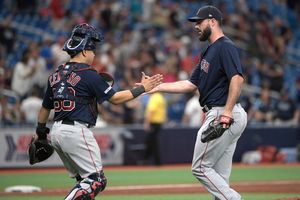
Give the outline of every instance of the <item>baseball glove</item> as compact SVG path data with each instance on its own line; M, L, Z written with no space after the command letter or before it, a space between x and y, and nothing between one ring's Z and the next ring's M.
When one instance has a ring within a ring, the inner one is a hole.
M219 118L216 118L210 122L208 128L202 132L201 139L202 143L205 143L218 138L222 136L223 134L230 126L234 121L232 118L221 114ZM225 128L224 125L224 124L226 124Z
M32 165L36 163L41 162L47 159L53 154L54 150L54 149L47 139L37 139L33 136L29 144L28 152L29 156L29 163Z

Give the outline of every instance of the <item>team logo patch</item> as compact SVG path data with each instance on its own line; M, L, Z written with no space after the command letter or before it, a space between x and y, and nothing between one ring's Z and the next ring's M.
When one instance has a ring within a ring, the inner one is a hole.
M201 62L200 66L201 64L201 70L202 70L206 73L208 73L209 68L210 64L209 62L208 62L204 59L202 59Z
M113 88L110 86L103 92L106 94Z

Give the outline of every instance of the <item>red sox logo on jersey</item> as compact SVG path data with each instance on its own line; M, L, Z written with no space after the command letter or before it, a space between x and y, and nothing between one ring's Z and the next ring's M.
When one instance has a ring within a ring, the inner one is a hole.
M202 59L200 64L201 68L201 70L202 70L206 73L208 73L209 68L210 64L209 62L204 59Z

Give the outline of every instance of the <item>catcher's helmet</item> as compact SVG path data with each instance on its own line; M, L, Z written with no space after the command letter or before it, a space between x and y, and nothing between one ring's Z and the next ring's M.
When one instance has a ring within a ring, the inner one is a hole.
M70 55L73 56L77 54L83 50L96 50L96 43L98 42L102 42L104 38L103 37L101 33L97 31L94 27L86 23L81 24L77 25L73 29L71 37L65 42L63 49L65 51Z

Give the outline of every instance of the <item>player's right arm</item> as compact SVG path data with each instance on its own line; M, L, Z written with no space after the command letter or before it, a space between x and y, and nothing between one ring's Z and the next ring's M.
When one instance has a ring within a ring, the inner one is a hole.
M53 109L53 100L52 89L51 89L49 80L48 79L47 89L44 96L42 105L39 112L38 117L38 123L36 129L36 135L37 135L39 139L46 139L47 137L47 135L50 131L51 130L47 127L46 126L47 121L49 117L51 109Z
M117 92L109 99L109 102L115 104L120 104L126 102L135 98L145 92L147 92L151 90L156 86L161 83L162 79L162 75L158 74L157 74L145 79L143 74L141 85L137 87L130 90L126 90Z
M51 110L49 109L47 109L42 106L40 109L38 116L38 123L41 123L46 124L47 121L49 117L50 113Z
M193 84L193 83L188 80L181 80L183 81L179 81L167 83L163 83L157 86L147 93L151 94L157 92L175 93L186 93L195 91L197 88L197 86Z

